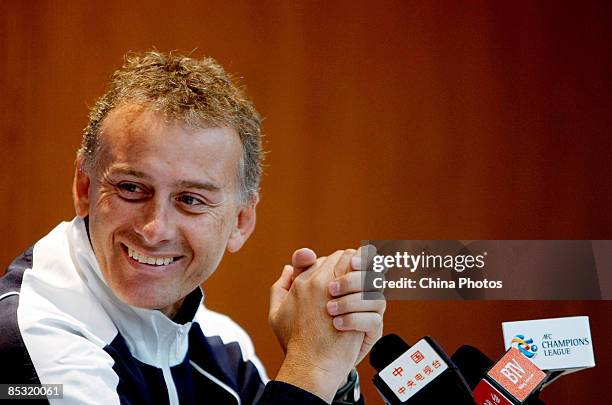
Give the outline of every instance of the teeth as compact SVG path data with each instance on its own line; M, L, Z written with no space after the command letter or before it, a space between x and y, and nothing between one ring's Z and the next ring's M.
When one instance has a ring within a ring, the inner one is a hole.
M141 263L146 264L160 266L164 265L168 265L174 261L174 257L162 257L156 258L147 256L132 249L128 247L128 255L135 260Z

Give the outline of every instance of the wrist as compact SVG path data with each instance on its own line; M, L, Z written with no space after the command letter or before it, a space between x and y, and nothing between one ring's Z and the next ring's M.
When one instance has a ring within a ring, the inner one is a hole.
M345 383L347 374L342 371L334 370L334 366L329 366L323 362L318 362L307 356L295 351L289 350L281 366L277 375L276 380L291 384L307 391L317 396L326 402L331 403L339 387Z
M352 369L350 373L347 378L347 381L339 388L334 397L333 402L335 404L356 404L361 397L360 388L359 377L358 373L356 369Z

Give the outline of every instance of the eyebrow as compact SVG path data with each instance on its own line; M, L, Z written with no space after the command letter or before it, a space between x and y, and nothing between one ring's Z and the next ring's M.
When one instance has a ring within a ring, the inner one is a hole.
M203 190L215 192L220 190L221 188L217 185L211 182L207 182L203 183L197 181L193 181L185 180L178 183L178 184L180 188L186 188L201 189Z
M176 184L181 188L186 188L199 189L207 191L215 192L221 190L220 186L212 182L204 182L189 180L182 180ZM121 174L130 175L140 178L146 179L150 179L150 176L143 172L125 167L119 166L115 166L110 168L109 172Z
M111 173L130 175L141 178L149 178L149 176L143 172L127 168L120 166L114 166L110 168L109 168L108 172Z

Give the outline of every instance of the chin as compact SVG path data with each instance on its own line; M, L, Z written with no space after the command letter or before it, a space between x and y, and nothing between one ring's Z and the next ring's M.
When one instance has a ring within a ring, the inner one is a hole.
M168 307L177 302L180 298L177 297L176 299L161 295L158 289L152 289L155 291L138 291L138 289L126 289L129 291L124 291L124 289L120 289L112 288L118 298L124 303L136 307L147 309L160 309ZM146 290L151 290L150 288Z

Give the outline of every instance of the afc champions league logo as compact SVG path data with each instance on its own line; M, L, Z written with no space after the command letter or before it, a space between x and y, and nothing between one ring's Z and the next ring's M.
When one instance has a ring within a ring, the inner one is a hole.
M535 356L538 349L537 345L533 344L533 338L525 339L524 335L517 334L511 341L512 346L517 348L522 354L531 359Z

